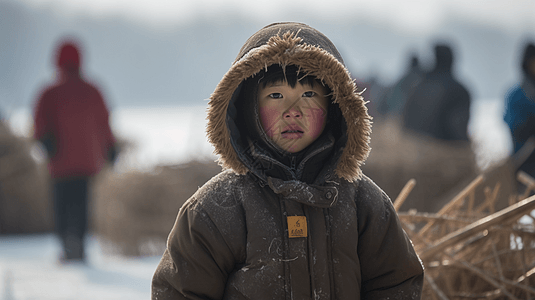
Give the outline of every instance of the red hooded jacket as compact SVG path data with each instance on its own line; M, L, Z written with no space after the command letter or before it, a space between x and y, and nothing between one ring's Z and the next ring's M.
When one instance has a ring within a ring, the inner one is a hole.
M109 125L109 113L101 94L96 88L82 79L79 74L80 58L76 47L71 44L65 44L61 48L57 63L62 73L59 82L47 88L40 96L35 106L34 123L34 137L49 144L49 169L53 178L58 178L84 176L91 176L98 172L103 167L114 144L115 140Z

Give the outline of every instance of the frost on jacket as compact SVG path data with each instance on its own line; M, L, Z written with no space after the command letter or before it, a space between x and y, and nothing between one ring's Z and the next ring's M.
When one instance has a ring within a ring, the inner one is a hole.
M207 134L225 170L201 187L180 209L176 222L169 236L167 248L153 277L152 299L420 299L423 269L410 241L402 229L389 197L359 170L369 153L370 119L365 104L334 45L324 35L307 25L296 23L278 23L267 26L256 33L245 43L234 63L215 89L209 104ZM262 140L254 141L240 119L243 105L240 101L256 101L243 97L245 81L267 67L275 64L283 66L295 65L308 75L313 75L331 89L330 122L323 135L300 154L299 162L293 169ZM289 217L299 217L307 224L306 237L289 238Z

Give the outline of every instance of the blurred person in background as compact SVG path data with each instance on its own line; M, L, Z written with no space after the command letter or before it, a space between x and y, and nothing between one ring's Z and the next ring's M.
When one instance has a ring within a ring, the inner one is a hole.
M409 58L409 65L405 74L385 93L383 99L380 101L380 105L378 111L383 115L394 116L398 116L402 113L406 100L422 79L422 71L420 67L419 60L416 54L411 54Z
M57 70L56 82L46 87L37 100L34 113L34 137L44 145L49 157L49 169L53 182L55 230L62 243L63 251L60 257L60 262L81 261L85 260L84 242L88 221L88 199L90 178L101 170L107 161L113 162L115 158L115 140L109 125L109 111L99 90L82 78L80 49L77 43L72 40L62 40L59 45L55 59Z
M425 74L422 80L414 89L408 98L403 111L402 120L404 128L420 134L440 140L457 141L469 141L467 130L470 114L470 104L471 98L467 89L459 81L455 79L452 73L452 69L454 61L454 55L450 46L445 44L438 44L434 46L435 60L435 65L433 69Z
M527 43L525 47L521 63L521 69L523 77L522 82L511 89L507 94L505 98L505 107L504 120L507 124L510 130L515 153L517 153L526 143L531 136L532 139L535 135L535 45L532 43ZM535 177L535 154L532 152L526 160L520 165L519 169L529 174L530 176Z

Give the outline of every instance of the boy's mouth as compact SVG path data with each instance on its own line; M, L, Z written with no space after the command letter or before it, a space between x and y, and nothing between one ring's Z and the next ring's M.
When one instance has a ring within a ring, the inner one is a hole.
M302 137L304 133L305 132L299 129L288 129L283 131L282 130L281 135L282 137L288 139L298 139Z

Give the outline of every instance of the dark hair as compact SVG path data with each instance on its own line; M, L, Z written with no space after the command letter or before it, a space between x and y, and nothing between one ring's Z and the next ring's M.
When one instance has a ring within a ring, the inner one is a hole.
M312 86L315 84L323 84L314 76L308 75L297 66L295 65L289 65L284 68L278 64L270 65L267 69L262 69L259 73L255 74L254 78L258 85L264 87L269 84L273 84L279 82L287 82L293 89L297 82L306 85Z
M447 70L451 70L453 62L453 56L454 56L452 48L448 45L444 44L436 44L434 48L436 61L435 62L435 68L438 69Z

